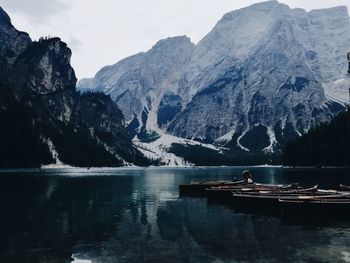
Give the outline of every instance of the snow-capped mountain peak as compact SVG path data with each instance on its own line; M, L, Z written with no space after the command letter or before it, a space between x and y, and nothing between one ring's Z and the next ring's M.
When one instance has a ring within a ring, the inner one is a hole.
M292 9L276 0L256 4L225 14L208 34L196 46L186 37L178 37L162 40L155 44L151 50L125 59L112 66L104 67L92 80L83 80L79 82L80 88L90 88L110 94L125 115L131 129L138 133L152 134L155 130L159 135L165 132L183 138L200 140L211 143L226 143L230 140L229 147L251 151L272 151L285 143L288 139L298 136L322 121L327 121L344 107L328 95L336 96L341 93L329 91L346 75L346 54L350 48L350 22L346 7L338 7L307 12L301 8ZM328 89L325 94L324 86Z

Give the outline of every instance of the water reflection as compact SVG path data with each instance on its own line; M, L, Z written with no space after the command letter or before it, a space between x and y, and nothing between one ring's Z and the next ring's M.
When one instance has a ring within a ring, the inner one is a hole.
M21 172L1 172L0 177L0 262L86 262L146 262L295 262L300 261L327 262L344 262L349 254L350 240L350 226L349 222L333 223L321 226L300 226L286 224L276 217L238 213L226 206L216 205L208 205L204 198L178 198L178 184L192 181L240 178L241 168L173 169L155 168L153 169L77 169ZM318 183L326 187L341 183L349 182L346 171L283 170L279 168L251 168L257 181L265 183L287 183L300 181L307 185Z

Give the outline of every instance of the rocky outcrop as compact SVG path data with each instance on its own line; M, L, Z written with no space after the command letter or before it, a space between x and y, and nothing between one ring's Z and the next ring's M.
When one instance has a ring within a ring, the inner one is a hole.
M74 103L78 96L75 90L76 79L74 71L70 64L71 50L58 38L46 39L42 39L37 42L32 42L18 57L14 63L10 75L11 88L17 100L22 101L28 105L37 115L37 120L54 122L58 120L66 124L70 123Z
M8 75L9 68L11 67L14 62L16 58L27 46L27 45L31 43L31 40L28 34L17 30L15 28L11 23L11 19L4 10L0 6L0 80L5 81Z
M17 98L20 99L34 94L39 95L47 95L66 90L75 90L76 79L74 71L70 64L71 54L71 50L58 38L52 38L46 40L42 39L37 42L32 43L19 55L14 64L10 76L15 90L14 92Z

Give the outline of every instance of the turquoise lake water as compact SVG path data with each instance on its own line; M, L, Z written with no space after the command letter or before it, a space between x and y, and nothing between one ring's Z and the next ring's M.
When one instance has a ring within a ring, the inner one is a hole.
M65 169L0 171L0 262L130 262L324 262L350 262L350 221L341 219L324 223L290 224L277 217L265 215L239 213L227 206L218 204L208 204L206 198L179 197L178 184L216 179L241 179L240 174L247 167L223 167L221 168L182 168L110 169ZM343 169L284 169L276 167L251 167L255 181L263 183L298 183L308 186L318 183L321 188L336 188L340 183L350 185L350 171Z

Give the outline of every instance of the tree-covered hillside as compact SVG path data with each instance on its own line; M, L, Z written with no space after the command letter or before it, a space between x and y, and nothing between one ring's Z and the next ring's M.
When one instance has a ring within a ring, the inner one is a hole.
M283 154L283 161L284 165L301 166L350 166L350 108L346 112L342 112L329 123L324 123L316 128L311 130L306 134L297 139L286 144Z

